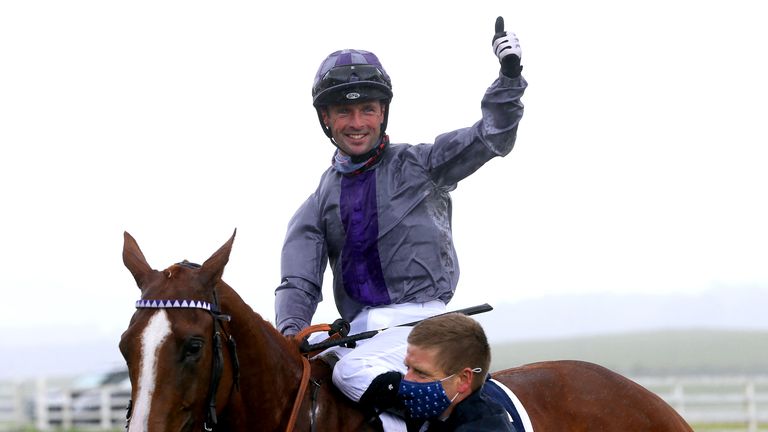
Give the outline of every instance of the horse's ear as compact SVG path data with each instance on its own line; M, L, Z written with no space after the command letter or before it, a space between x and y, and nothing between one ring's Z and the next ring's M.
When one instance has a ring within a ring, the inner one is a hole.
M217 251L208 259L203 263L200 274L202 275L204 279L203 283L205 284L218 279L223 275L224 268L228 262L230 254L236 234L236 228L229 240Z
M128 232L124 232L123 262L128 269L132 274L138 286L141 288L142 282L147 275L153 271L147 262L145 257L139 247L136 241Z

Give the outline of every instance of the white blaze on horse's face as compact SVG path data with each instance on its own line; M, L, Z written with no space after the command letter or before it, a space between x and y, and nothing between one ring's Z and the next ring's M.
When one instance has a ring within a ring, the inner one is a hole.
M152 396L155 389L159 351L165 341L171 333L171 326L166 311L161 309L152 316L141 335L141 349L140 370L138 380L138 388L129 425L128 432L141 432L147 430Z

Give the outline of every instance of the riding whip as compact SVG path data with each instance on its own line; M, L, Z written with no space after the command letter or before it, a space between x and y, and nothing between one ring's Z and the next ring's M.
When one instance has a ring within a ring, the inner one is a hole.
M314 344L309 344L304 341L300 348L301 352L305 353L324 350L331 347L343 345L357 341L370 338L392 327L375 330L372 330L349 336L334 339L330 339ZM486 312L493 310L493 307L486 303L483 304L448 312L423 319L399 325L393 327L398 327L413 326L424 320L451 313L460 313L466 315L473 315Z

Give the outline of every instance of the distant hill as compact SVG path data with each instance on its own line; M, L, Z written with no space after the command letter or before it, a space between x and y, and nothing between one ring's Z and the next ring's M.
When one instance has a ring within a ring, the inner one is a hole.
M493 305L494 311L474 316L483 325L492 343L499 343L514 341L644 332L700 329L754 331L768 331L768 314L764 313L768 305L768 287L760 288L723 288L691 295L679 294L600 294L551 296Z
M658 375L729 374L768 375L768 331L692 330L675 330L579 337L533 341L520 341L493 344L493 358L492 369L496 370L544 360L575 359L598 363L622 374L632 376Z
M542 360L573 359L592 361L628 375L721 373L734 374L768 374L768 316L765 312L768 301L768 288L723 288L702 293L686 295L632 294L599 294L546 297L494 305L494 311L474 316L483 325L494 348L494 367L498 369Z

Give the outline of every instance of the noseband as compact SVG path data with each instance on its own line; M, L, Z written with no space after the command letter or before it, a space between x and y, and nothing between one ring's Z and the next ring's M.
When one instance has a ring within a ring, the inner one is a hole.
M217 424L216 401L216 395L220 382L224 365L222 345L222 335L223 331L220 322L231 320L231 316L220 312L215 289L213 289L213 303L197 300L138 300L135 305L137 309L201 309L210 313L213 319L213 361L211 375L211 382L208 393L207 402L207 418L204 424L205 430L211 432ZM239 362L236 349L236 342L230 334L227 338L228 347L230 351L233 370L234 387L239 391ZM184 261L176 265L197 269L200 265ZM130 401L127 417L130 422L131 408Z

